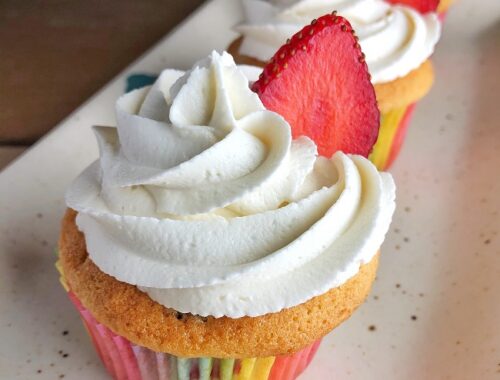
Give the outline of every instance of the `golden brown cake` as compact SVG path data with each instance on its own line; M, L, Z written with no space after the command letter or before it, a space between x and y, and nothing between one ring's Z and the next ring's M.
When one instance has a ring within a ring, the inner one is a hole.
M423 64L416 69L412 71L407 75L390 82L378 84L374 85L379 108L382 113L387 113L394 109L404 107L409 104L414 103L421 99L429 92L434 80L434 71L433 66L430 60L426 60Z
M183 314L158 304L134 286L119 281L101 271L88 257L84 236L78 229L75 223L76 211L68 209L63 219L59 246L60 260L65 278L70 288L94 317L117 334L125 337L134 343L159 352L167 352L181 357L204 356L241 358L257 356L262 357L295 352L325 335L350 316L353 312L366 298L374 281L378 262L378 254L353 277L344 284L303 304L279 312L258 317L226 318L201 317L189 314Z

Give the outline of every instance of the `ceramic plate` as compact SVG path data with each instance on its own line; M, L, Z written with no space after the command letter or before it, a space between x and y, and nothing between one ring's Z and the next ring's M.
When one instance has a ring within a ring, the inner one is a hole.
M300 379L305 380L362 379L498 379L500 375L500 198L500 135L498 94L500 90L500 1L482 0L481 2L457 1L446 22L443 37L434 56L437 78L431 93L419 104L400 158L392 170L398 187L398 206L393 225L384 245L379 275L369 299L354 316L326 338L315 361ZM70 181L98 155L90 125L114 124L113 103L124 90L126 75L137 72L156 73L166 67L186 68L213 48L223 49L237 36L229 29L241 19L240 2L233 0L216 0L209 2L72 114L36 145L0 174L0 378L8 380L29 379L107 379L106 375L74 310L58 281L54 265L60 218L64 211L63 193Z

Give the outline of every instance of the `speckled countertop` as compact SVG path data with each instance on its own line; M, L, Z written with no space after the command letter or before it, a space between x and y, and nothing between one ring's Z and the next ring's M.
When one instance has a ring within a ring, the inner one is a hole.
M400 158L392 170L398 186L398 206L393 225L384 245L379 275L369 299L354 316L326 338L314 362L300 379L304 380L355 379L498 379L500 375L500 216L500 133L498 95L500 88L500 2L493 0L478 2L465 0L457 2L449 15L442 40L434 57L437 79L432 92L419 104ZM113 123L112 101L123 91L123 75L78 110L29 152L0 174L0 379L103 379L107 378L73 309L58 281L54 265L59 222L64 209L63 193L70 180L96 156L96 147L89 125ZM240 7L232 0L216 0L205 7L192 19L131 67L127 72L157 72L164 66L186 68L197 58L208 53L211 47L223 48L236 36L228 30L240 17Z

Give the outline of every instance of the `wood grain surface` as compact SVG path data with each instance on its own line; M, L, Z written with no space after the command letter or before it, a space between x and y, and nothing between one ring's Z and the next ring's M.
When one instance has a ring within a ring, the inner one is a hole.
M21 146L31 144L55 125L137 57L191 13L204 0L112 0L60 1L54 0L36 1L0 0L0 145L4 147L11 145Z

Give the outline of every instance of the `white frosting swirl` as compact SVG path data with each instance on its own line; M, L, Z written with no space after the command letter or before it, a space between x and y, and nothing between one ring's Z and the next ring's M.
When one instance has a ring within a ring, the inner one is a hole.
M404 76L421 65L425 60L431 56L439 39L441 31L440 23L435 13L421 14L409 7L392 5L380 0L242 0L247 20L235 29L245 37L240 48L240 53L265 61L271 58L284 42L313 19L336 10L342 16L349 20L360 39L359 43L366 56L366 60L374 83L388 82Z
M67 205L78 211L77 224L85 236L89 256L100 269L120 280L137 286L159 303L182 312L219 317L258 316L302 303L343 283L358 272L360 265L371 260L379 248L388 229L394 209L395 188L390 174L381 173L365 158L337 153L330 159L317 156L315 143L305 137L292 141L290 127L281 116L265 109L257 96L249 88L248 81L229 55L214 53L185 74L174 70L165 70L154 85L122 96L116 103L118 127L95 127L101 156L74 181L66 195Z

